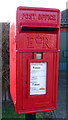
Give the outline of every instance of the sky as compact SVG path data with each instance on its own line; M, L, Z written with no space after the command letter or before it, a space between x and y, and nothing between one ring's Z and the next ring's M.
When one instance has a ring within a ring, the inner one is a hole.
M37 7L52 8L56 8L60 10L61 11L65 10L66 8L66 4L67 0L0 0L0 22L11 22L12 20L12 23L15 16L17 7L20 6Z

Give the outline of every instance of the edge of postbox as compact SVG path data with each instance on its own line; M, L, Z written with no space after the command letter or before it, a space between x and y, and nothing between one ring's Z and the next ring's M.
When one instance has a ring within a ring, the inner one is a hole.
M31 109L28 110L24 109L23 111L18 109L15 109L16 113L19 114L24 114L25 113L26 114L31 113L44 112L48 111L52 111L56 110L56 107L51 107L47 109L42 109L44 110L40 109L35 109L29 110Z
M16 8L18 9L16 10L20 9L18 10L36 10L34 11L38 10L41 11L47 10L45 11L53 11L60 12L60 10L55 8L46 8L42 7L44 8L40 7L30 7L24 6L20 6Z
M17 8L17 26L26 26L30 27L28 26L33 27L46 27L59 28L60 26L60 18L59 20L60 16L60 10L59 9L51 8L46 8L32 7L27 7L21 6Z

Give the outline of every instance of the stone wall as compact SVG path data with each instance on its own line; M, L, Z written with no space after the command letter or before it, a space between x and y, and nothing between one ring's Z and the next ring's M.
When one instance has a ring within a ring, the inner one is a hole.
M10 96L9 95L9 32L10 24L8 23L2 23L2 100L5 101L9 100Z
M0 120L2 117L2 23L0 23Z

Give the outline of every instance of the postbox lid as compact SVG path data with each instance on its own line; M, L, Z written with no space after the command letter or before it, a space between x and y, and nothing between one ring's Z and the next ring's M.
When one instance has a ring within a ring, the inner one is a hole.
M17 10L17 21L16 19L17 23L17 26L25 26L30 27L28 26L33 27L44 27L59 28L60 26L60 18L59 20L60 16L60 12L59 9L44 8L30 7L18 7Z

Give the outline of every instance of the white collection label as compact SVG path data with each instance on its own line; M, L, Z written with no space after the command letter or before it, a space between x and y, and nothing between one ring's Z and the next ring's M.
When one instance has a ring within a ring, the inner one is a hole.
M45 62L42 62L38 63L30 63L30 95L39 95L46 94L46 77L47 63Z

